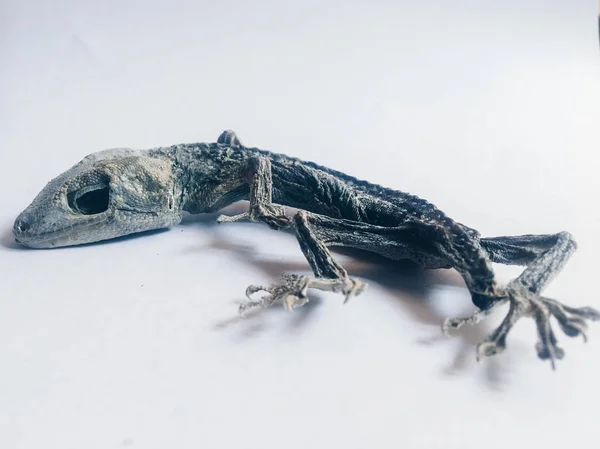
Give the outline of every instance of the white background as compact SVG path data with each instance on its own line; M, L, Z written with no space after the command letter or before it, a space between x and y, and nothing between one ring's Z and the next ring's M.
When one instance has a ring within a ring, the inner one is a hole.
M546 293L571 305L599 305L598 276L600 77L596 2L590 0L314 1L96 1L3 1L0 13L0 448L13 449L179 448L449 448L590 447L597 441L600 391L600 325L592 326L588 345L559 334L567 355L554 372L534 355L535 331L531 320L523 320L510 335L506 353L477 364L473 347L501 320L504 310L485 323L448 339L439 338L443 316L466 314L472 307L459 275L449 270L423 274L397 264L339 257L351 273L370 283L369 290L343 307L340 296L316 293L310 305L291 314L276 308L243 321L235 312L247 284L275 282L282 271L305 272L308 268L293 237L251 224L214 225L214 216L190 217L170 231L84 247L43 251L19 249L10 236L12 223L47 181L91 152L116 146L143 148L184 142L213 141L224 128L236 129L244 143L312 160L369 180L426 197L456 219L480 230L485 236L570 230L581 248ZM504 282L519 271L499 267Z

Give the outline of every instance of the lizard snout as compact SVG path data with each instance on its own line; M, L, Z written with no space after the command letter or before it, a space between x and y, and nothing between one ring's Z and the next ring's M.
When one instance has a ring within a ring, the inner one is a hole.
M15 231L18 233L23 233L27 232L30 228L31 226L29 222L25 219L23 218L24 219L17 220L15 224Z
M31 228L31 222L25 216L19 216L15 222L13 229L13 234L15 238L18 242L18 238L21 237L28 232Z

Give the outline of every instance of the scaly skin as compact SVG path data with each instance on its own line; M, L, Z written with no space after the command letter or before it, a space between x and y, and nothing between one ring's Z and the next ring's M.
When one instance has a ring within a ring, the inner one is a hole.
M541 291L566 262L577 246L569 233L481 238L478 232L451 219L429 202L410 194L382 187L316 164L242 145L232 131L226 131L213 143L185 144L147 150L114 149L92 154L66 172L51 181L16 220L13 230L16 241L32 248L48 248L89 243L174 225L181 221L183 212L200 213L217 211L238 200L250 200L250 211L237 217L220 217L220 222L244 219L263 222L275 229L292 228L316 277L288 275L283 285L248 287L249 300L240 310L281 302L290 309L306 304L308 288L340 292L348 298L361 293L366 285L349 277L345 270L333 260L327 246L347 246L371 251L392 259L411 259L426 268L454 268L461 274L478 309L471 317L445 320L444 331L478 321L499 304L509 302L511 306L505 321L478 348L478 357L492 355L504 349L508 332L519 318L526 316L535 318L539 340L536 348L540 358L553 362L564 355L550 326L550 316L554 316L567 336L585 335L586 321L600 319L600 313L590 307L572 308L540 295ZM522 274L504 287L496 282L491 262L527 266ZM285 215L283 205L302 210L292 218ZM269 293L259 301L249 297L261 289Z

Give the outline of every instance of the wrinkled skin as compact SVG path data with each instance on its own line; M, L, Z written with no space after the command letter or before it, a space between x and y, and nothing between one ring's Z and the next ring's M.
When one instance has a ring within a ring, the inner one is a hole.
M31 248L50 248L95 242L138 232L166 227L179 223L182 217L181 206L177 200L179 196L178 186L173 173L172 162L165 158L153 157L147 152L127 149L111 149L89 155L76 165L48 183L33 201L16 219L13 230L15 241Z
M308 301L307 289L341 292L347 299L362 292L365 286L361 281L350 278L329 252L328 246L343 246L371 251L391 259L410 259L425 268L454 268L460 273L478 309L470 317L446 319L444 331L478 322L502 304L510 303L509 311L499 327L477 347L478 358L489 356L505 350L507 334L522 317L535 319L538 336L536 351L541 359L550 360L552 366L565 355L552 328L550 318L555 317L565 335L586 337L587 321L600 320L600 312L590 307L571 307L541 295L542 290L562 268L576 248L576 243L568 232L545 235L504 236L484 238L475 230L455 221L424 199L357 179L344 173L284 155L243 146L233 131L224 131L215 143L182 144L142 151L115 149L93 154L49 183L32 203L16 220L13 231L16 240L26 246L44 248L82 244L170 226L181 221L183 211L194 213L215 212L238 200L251 200L248 212L232 217L219 216L220 223L244 220L263 222L275 229L290 228L313 271L314 277L288 275L283 284L248 287L249 300L240 310L255 306L266 307L280 301L288 308L300 307ZM520 275L505 285L498 283L491 262L526 266ZM300 209L293 219L285 215L283 205ZM257 301L250 296L260 291L268 293Z

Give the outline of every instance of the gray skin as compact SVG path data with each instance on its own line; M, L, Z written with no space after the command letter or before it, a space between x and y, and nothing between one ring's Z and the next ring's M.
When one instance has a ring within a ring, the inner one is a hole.
M180 222L184 211L194 214L217 211L239 200L250 200L249 212L232 217L220 216L218 222L231 222L245 219L264 223L274 229L292 229L315 276L285 275L283 284L247 287L248 301L239 306L241 314L251 307L268 307L278 301L291 310L308 302L307 290L311 288L342 293L346 299L361 293L367 285L353 278L332 258L328 246L357 248L373 252L394 260L409 259L426 268L454 268L462 275L477 310L470 317L446 319L443 325L444 332L479 321L500 305L508 302L510 306L504 322L477 347L477 359L504 351L508 333L520 317L531 317L535 320L538 336L537 351L539 358L550 360L552 367L564 354L549 322L553 315L566 336L586 336L587 320L600 320L600 312L590 307L573 308L541 295L542 290L561 269L577 246L568 232L549 235L528 235L482 238L477 231L453 220L430 203L410 194L385 188L309 162L242 145L233 131L224 131L216 143L185 144L147 150L115 149L94 153L49 183L15 221L13 232L17 243L34 248L48 248L84 244L171 226ZM520 276L505 285L496 283L492 262L526 267ZM286 216L283 205L300 209L293 217ZM252 295L260 291L267 293L257 300Z

